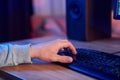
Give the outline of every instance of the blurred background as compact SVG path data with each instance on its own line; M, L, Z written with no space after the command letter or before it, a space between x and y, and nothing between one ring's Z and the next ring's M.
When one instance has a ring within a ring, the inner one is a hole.
M32 38L48 36L65 36L66 34L66 18L65 20L66 14L66 0L7 0L9 1L4 0L0 0L0 42L12 41L16 40ZM113 12L111 9L112 32L112 37L119 38L120 38L120 20L117 20L113 19Z
M66 12L65 3L66 5L65 1L66 2L65 0L33 0L33 9L34 13L31 19L32 25L32 31L33 29L32 37L43 36L57 35L61 36L66 34L66 23L65 25L66 21L65 18Z

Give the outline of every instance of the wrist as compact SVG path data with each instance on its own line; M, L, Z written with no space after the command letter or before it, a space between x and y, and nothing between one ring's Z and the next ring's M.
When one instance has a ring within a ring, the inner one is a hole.
M34 50L32 44L30 47L30 55L31 59L34 58Z

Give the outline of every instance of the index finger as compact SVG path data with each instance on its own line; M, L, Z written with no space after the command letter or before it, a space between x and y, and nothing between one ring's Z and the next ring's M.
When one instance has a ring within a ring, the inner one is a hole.
M67 40L62 40L59 45L59 46L61 49L64 48L69 48L73 54L76 54L77 53L75 48L72 43Z

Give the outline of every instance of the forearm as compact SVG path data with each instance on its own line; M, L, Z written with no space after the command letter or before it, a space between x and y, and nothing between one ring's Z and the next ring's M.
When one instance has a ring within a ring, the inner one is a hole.
M23 63L31 63L30 52L30 44L24 45L19 45L5 44L1 44L0 47L0 67L7 66L12 66L17 65Z

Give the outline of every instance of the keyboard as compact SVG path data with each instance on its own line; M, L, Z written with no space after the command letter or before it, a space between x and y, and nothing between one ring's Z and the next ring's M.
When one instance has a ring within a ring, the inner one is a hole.
M77 49L77 53L76 57L73 57L74 56L69 49L66 53L66 51L59 51L58 54L62 55L66 55L70 56L74 58L75 58L73 62L68 64L62 63L56 63L58 64L71 69L81 73L83 73L90 76L95 78L97 79L112 80L120 80L120 56L115 55L99 51L89 49L85 49L77 48L76 51Z

